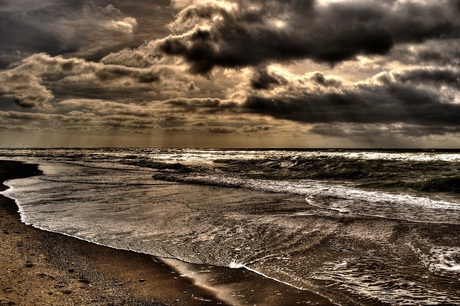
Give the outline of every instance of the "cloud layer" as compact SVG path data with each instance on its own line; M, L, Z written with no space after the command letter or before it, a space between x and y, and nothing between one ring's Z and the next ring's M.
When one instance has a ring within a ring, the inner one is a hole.
M432 39L458 39L460 27L458 2L445 0L432 2L398 1L351 1L327 2L291 0L290 1L270 0L268 1L239 1L237 5L231 1L175 1L176 7L181 8L175 21L169 26L177 33L155 43L152 51L182 57L190 64L190 70L194 73L206 74L216 67L234 68L255 66L272 62L283 62L309 58L315 61L334 64L351 59L358 55L376 55L387 54L395 45L405 43L417 43Z
M7 0L0 4L0 129L63 129L77 133L89 131L122 131L135 134L167 133L205 137L211 135L251 137L322 137L326 140L345 138L363 142L365 137L392 140L403 137L418 141L436 138L457 147L460 131L460 6L457 0L426 1L422 0L342 0L338 1L312 0L171 0L144 0L133 3L124 1L87 0L76 3L48 0L39 2L26 0L16 1Z
M458 92L460 85L460 69L431 67L427 68L418 68L381 73L369 79L365 82L347 83L336 78L327 77L318 72L307 74L301 77L264 71L257 71L251 81L252 90L248 92L243 108L256 113L269 115L274 117L308 123L404 123L430 126L447 125L454 126L460 131L460 102Z
M44 0L39 2L28 0L4 0L0 5L0 35L2 43L0 47L0 69L6 67L13 62L35 53L44 52L51 55L65 54L90 59L98 59L108 53L128 46L137 47L145 40L161 37L168 31L164 25L170 18L170 13L167 9L168 1L155 1L157 5L152 5L152 1L142 0L130 4L123 1L95 0L71 1ZM156 32L150 29L156 26Z

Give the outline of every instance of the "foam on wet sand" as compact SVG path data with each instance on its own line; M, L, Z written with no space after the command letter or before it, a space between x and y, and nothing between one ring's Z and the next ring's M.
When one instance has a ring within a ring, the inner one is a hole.
M40 230L24 224L19 221L18 209L13 200L0 196L0 227L1 231L0 266L0 304L13 305L47 305L198 305L255 304L260 305L305 304L324 305L331 304L328 300L314 293L304 290L298 290L243 269L234 269L201 265L195 265L196 274L186 276L179 266L187 266L190 272L191 265L178 262L173 266L169 260L167 264L157 258L148 255L114 249L87 242L70 237ZM23 164L18 162L0 161L0 181L38 174L36 166ZM7 187L1 186L2 191Z

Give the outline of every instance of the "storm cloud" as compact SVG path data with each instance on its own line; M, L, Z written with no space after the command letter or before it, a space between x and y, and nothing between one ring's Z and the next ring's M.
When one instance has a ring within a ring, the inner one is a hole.
M190 87L189 79L181 77L172 69L160 66L145 68L136 68L119 65L108 65L101 63L90 62L76 58L53 57L41 53L29 57L23 60L12 69L0 71L0 96L12 97L17 104L26 107L47 106L54 98L61 99L70 95L82 98L92 98L110 95L112 100L120 96L125 99L132 95L133 90L137 91L137 100L144 100L148 98L159 97L180 96L181 92L188 92Z
M170 26L176 34L152 43L153 52L182 57L189 63L191 73L207 74L215 67L235 68L253 66L276 62L283 62L308 59L333 65L343 61L352 59L359 55L385 55L396 45L406 43L420 43L430 39L452 39L459 38L460 15L457 2L450 0L418 2L412 1L343 1L337 2L315 1L283 1L271 0L269 1L211 1L175 1L180 10L175 21Z
M88 59L96 60L114 51L127 47L138 47L143 41L162 37L168 32L164 25L171 17L167 9L168 1L156 1L155 6L148 0L138 1L134 4L123 1L96 0L68 1L45 0L41 1L21 0L5 0L0 3L0 69L6 67L10 64L33 54L43 52L52 55L63 55L76 56ZM149 27L156 27L157 31L153 33ZM152 19L151 14L157 16Z
M433 68L406 69L399 71L384 72L373 77L364 82L348 83L323 75L319 72L307 74L301 77L294 77L290 75L281 76L274 71L272 77L268 71L255 72L250 83L251 87L246 94L247 96L242 107L246 111L267 115L281 119L286 119L306 123L358 123L362 124L377 123L387 124L404 123L415 125L442 126L458 126L460 119L460 106L458 92L460 84L460 68ZM264 79L275 80L282 78L285 80L284 85L275 86L269 90L260 91L260 86L254 86L254 79L260 81L261 73Z
M309 144L309 136L320 146L332 139L342 145L352 138L359 144L375 144L365 138L396 140L401 137L411 139L413 144L422 139L457 147L460 130L460 2L456 0L333 0L142 0L133 2L114 0L54 1L6 0L0 3L0 131L66 131L71 134L124 132L128 135L163 135L169 145L169 139L198 140L214 139L219 146L235 135L251 146L258 136L269 146L271 140L285 137L287 145Z

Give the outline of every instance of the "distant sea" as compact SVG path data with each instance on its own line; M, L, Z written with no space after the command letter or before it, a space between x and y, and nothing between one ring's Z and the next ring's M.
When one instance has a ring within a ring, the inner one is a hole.
M25 161L39 164L44 175L6 182L12 188L2 193L18 202L23 222L38 228L60 233L107 246L150 254L158 257L176 259L182 262L248 269L297 288L313 290L333 300L338 296L346 296L352 303L368 305L379 304L418 305L460 304L460 150L283 150L119 148L96 149L0 149L0 159Z

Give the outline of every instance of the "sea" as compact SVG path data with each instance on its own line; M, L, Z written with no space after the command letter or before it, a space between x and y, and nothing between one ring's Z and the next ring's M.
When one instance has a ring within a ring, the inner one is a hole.
M9 188L2 193L18 202L22 222L41 229L63 234L113 248L130 250L184 263L250 270L293 287L317 292L337 304L368 305L460 305L460 154L459 150L239 149L132 148L56 148L52 149L0 149L0 159L17 160L38 164L44 175L7 181Z

